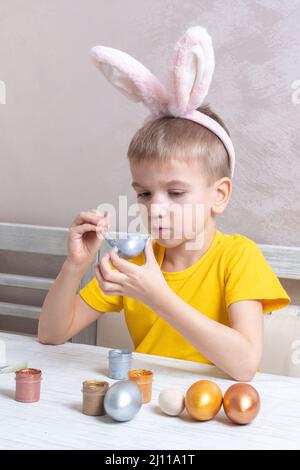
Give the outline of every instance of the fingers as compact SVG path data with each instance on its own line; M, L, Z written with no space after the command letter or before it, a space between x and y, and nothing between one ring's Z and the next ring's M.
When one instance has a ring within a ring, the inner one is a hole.
M126 277L126 275L113 268L114 267L110 265L110 255L113 250L109 250L111 251L107 253L103 256L102 257L99 262L99 268L102 276L104 280L111 282L120 284L125 281Z
M101 213L95 209L88 211L84 211L80 212L78 216L74 220L69 229L77 234L83 235L86 232L92 231L96 232L98 238L103 240L104 238L101 232L109 229L110 225L110 214L105 210L105 214Z
M104 279L101 273L100 268L98 263L97 262L94 266L94 271L99 285L103 292L107 295L123 295L123 293L121 288L122 287L117 284L111 282Z
M73 227L71 228L76 231L76 233L80 234L81 235L85 233L86 232L93 231L97 232L99 230L97 226L90 224L87 223Z
M96 225L100 223L100 222L104 222L107 224L109 221L110 215L106 210L105 214L99 212L95 209L93 209L89 211L84 211L80 212L76 218L74 220L71 226L84 224L85 223L90 223Z
M138 273L137 272L137 267L135 264L128 261L118 256L114 249L110 250L110 256L113 264L118 270L126 275L131 276L129 275L133 276Z

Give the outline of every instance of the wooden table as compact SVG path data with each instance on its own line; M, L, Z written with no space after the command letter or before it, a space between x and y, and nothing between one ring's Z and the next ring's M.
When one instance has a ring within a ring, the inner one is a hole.
M81 388L83 380L90 379L107 380L111 385L115 381L107 377L107 360L108 348L69 343L57 346L42 345L33 337L0 333L0 338L6 342L7 358L8 363L27 361L29 367L36 367L42 369L43 377L40 401L35 403L21 403L15 401L15 373L0 374L0 449L133 449L191 449L300 449L300 379L289 377L258 373L252 383L261 395L261 412L251 424L244 426L235 425L228 420L222 408L216 418L210 421L198 422L191 419L185 411L180 417L170 417L161 413L157 403L157 398L160 391L167 387L177 387L185 393L192 383L201 379L210 379L218 383L223 392L234 382L217 368L199 363L137 353L133 353L132 368L146 368L154 371L153 396L151 403L144 404L133 420L121 423L115 422L108 416L92 417L81 413L82 395Z

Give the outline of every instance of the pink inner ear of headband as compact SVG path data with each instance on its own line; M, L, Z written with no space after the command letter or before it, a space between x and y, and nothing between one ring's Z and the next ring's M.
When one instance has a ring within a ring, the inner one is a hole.
M233 178L235 165L235 153L233 145L231 140L229 136L223 127L216 121L209 116L201 112L195 110L182 116L179 118L191 120L202 125L209 130L219 137L225 148L228 154L229 158L229 162L230 168L231 178ZM145 119L144 124L157 119L158 117L151 114ZM164 115L160 115L159 117L164 117Z

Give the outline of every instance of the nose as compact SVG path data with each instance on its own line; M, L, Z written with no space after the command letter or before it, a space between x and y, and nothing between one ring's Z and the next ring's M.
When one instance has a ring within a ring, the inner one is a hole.
M152 219L165 219L168 214L168 204L164 203L165 204L152 203L151 206L150 211L151 211L150 215Z
M167 215L169 207L169 203L163 195L159 193L155 193L157 194L153 194L153 196L151 200L150 208L152 217L155 218L165 217Z

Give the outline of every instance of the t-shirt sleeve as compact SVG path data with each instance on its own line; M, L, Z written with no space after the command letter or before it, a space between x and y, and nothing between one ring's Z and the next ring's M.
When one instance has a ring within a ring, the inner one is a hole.
M89 282L79 291L79 295L93 308L104 313L109 312L120 312L123 308L123 296L107 295L103 292L99 285L96 277L92 277L94 278Z
M263 255L258 245L254 241L242 236L240 241L233 243L226 256L225 279L225 301L227 310L231 303L243 300L261 300L263 304L263 313L265 313L283 308L289 304L291 300L274 272Z

